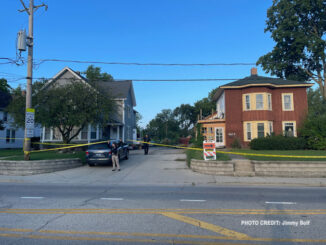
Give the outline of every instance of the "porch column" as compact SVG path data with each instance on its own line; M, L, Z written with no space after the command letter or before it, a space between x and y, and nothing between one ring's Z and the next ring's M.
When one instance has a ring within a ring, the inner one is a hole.
M42 138L41 142L43 143L45 139L45 127L42 127Z
M92 125L88 124L87 138L88 143L90 143L91 133L91 126Z
M117 140L119 140L120 134L120 126L116 126L117 128Z
M99 126L97 124L96 131L96 139L99 139Z

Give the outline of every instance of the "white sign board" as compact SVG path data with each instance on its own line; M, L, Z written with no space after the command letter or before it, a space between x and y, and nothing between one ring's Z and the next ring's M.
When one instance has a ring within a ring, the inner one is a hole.
M29 138L33 137L34 135L34 122L35 110L31 108L27 108L25 118L25 125L26 137Z

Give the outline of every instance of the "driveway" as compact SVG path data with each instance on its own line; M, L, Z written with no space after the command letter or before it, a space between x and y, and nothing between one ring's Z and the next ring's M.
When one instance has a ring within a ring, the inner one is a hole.
M121 168L121 172L112 172L112 166L99 166L91 167L87 166L51 173L26 176L0 176L0 182L45 183L67 183L71 184L106 185L185 185L204 184L215 183L215 177L196 173L189 169L185 161L186 157L182 150L176 149L171 149L156 147L151 147L149 151L149 155L144 155L143 150L136 150L130 151L130 159L120 161Z

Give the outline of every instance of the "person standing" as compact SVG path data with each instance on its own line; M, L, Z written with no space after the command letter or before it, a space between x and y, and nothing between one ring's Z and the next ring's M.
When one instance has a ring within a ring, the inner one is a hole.
M113 142L111 151L112 153L112 163L113 167L112 171L115 171L117 167L118 172L119 171L120 171L119 159L118 152L118 147L116 143L114 143Z
M148 142L150 142L150 139L148 135L146 134L143 140L144 142L144 154L147 155L148 154L149 146Z

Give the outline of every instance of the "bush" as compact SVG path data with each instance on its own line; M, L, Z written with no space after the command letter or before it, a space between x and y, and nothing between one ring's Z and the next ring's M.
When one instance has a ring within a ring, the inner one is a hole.
M302 137L306 140L308 149L319 150L326 150L326 116L324 115L309 115L308 117L301 128L299 130L301 138Z
M305 139L298 137L290 137L279 135L277 136L269 136L262 138L257 138L252 140L249 145L251 149L256 150L296 150L305 149L306 147L306 143Z
M241 144L239 138L235 138L232 143L231 146L231 148L236 149L241 149Z

